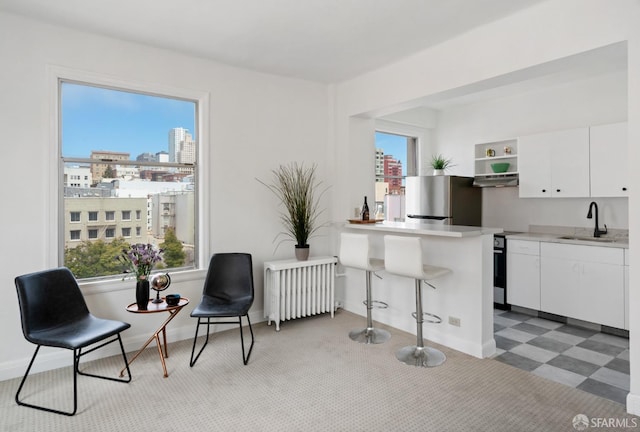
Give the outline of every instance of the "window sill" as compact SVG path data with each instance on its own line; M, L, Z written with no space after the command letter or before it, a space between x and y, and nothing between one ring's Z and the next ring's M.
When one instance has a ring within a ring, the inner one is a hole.
M124 281L120 276L115 278L84 282L78 281L83 294L88 295L98 294L108 292L113 292L126 290L130 292L132 285L135 285L135 279L131 278L126 278ZM196 280L200 281L204 281L208 269L195 269L173 272L168 272L171 277L172 284Z

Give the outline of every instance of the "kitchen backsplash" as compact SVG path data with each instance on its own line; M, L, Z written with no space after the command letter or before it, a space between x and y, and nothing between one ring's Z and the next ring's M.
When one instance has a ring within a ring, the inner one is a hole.
M588 237L593 235L594 227L589 228L585 227L553 226L555 225L529 225L529 232L534 233L554 234L555 235L569 236ZM629 233L628 229L624 229L608 228L608 231L606 235L607 237L619 239L628 241ZM604 225L598 228L604 229Z

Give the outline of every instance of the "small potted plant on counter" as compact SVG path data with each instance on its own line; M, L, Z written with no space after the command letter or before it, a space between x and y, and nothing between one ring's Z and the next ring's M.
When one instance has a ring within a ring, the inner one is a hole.
M307 260L309 255L309 247L308 240L321 226L318 222L318 218L322 211L319 206L320 198L328 188L320 190L321 182L316 181L316 165L309 167L294 162L288 165L281 165L278 169L272 170L273 182L269 184L259 181L273 192L284 206L284 210L281 213L281 220L285 228L285 232L279 234L290 238L296 242L295 249L295 255L298 260Z
M433 175L444 175L447 169L453 166L451 159L445 158L441 153L436 155L432 156L431 163L433 170Z

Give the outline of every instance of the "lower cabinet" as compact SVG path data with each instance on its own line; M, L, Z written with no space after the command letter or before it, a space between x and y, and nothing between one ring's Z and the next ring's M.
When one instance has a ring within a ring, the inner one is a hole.
M540 301L540 258L539 254L540 242L536 241L514 240L507 240L507 303L536 310L540 310L541 306Z
M629 268L628 249L624 249L624 292L625 310L625 314L624 329L629 330Z
M619 328L625 328L625 304L624 249L543 242L540 248L540 310L577 319Z

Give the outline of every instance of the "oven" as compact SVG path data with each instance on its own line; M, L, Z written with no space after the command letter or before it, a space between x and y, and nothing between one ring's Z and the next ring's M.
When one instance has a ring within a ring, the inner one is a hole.
M499 234L494 234L494 271L494 308L505 310L510 310L510 306L507 302L507 243L505 237L506 233L501 233Z

